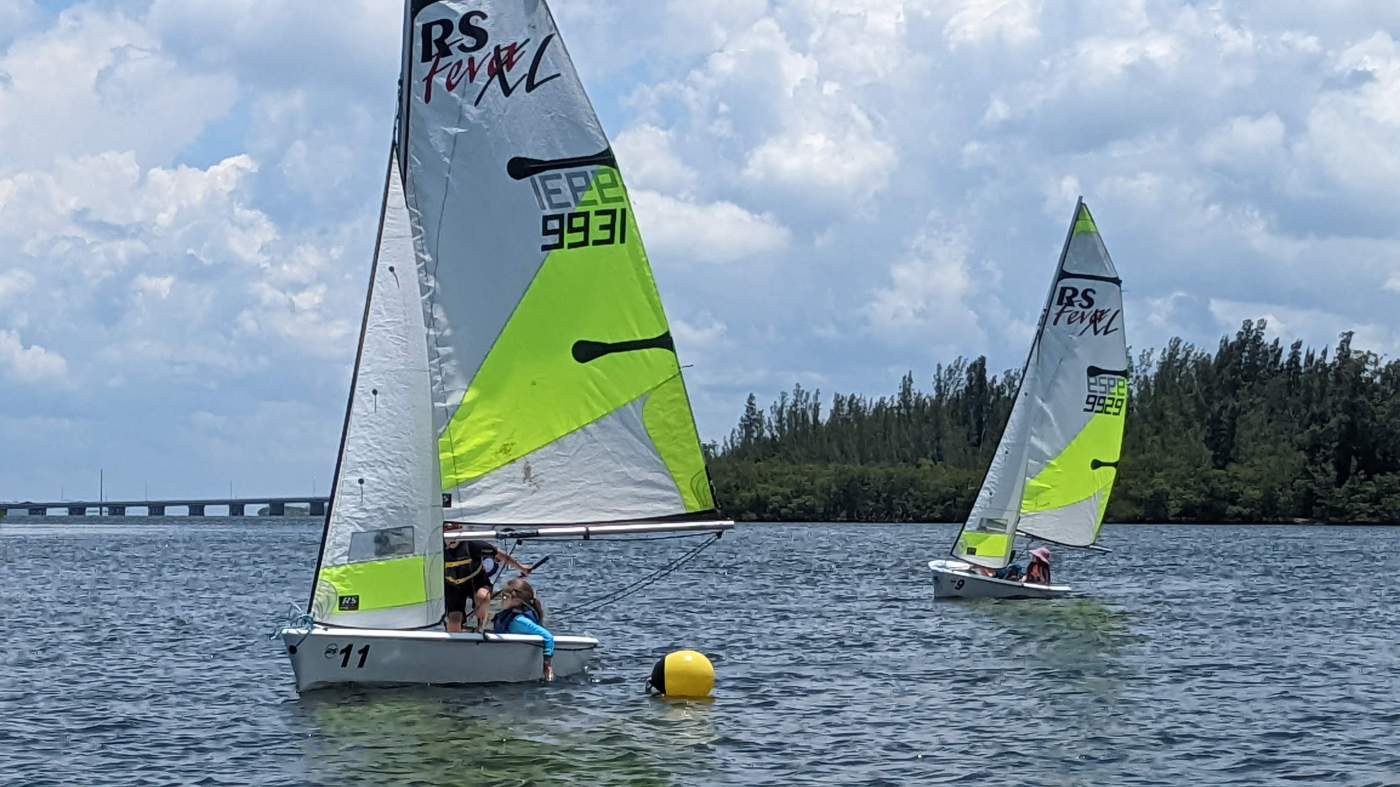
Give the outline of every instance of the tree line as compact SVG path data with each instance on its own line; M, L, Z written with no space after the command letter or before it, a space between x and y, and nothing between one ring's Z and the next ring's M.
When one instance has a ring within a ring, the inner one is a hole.
M1175 337L1162 349L1139 351L1130 365L1130 394L1122 457L1106 517L1109 522L1276 522L1280 521L1387 522L1400 520L1400 362L1352 347L1352 332L1342 333L1335 348L1314 349L1266 338L1266 320L1247 320L1211 352ZM740 519L770 521L962 521L969 511L1006 422L1019 384L1020 370L989 373L985 356L938 365L924 387L908 372L891 396L833 395L826 410L821 392L796 386L763 408L751 393L735 428L722 443L706 445L717 499L725 513Z

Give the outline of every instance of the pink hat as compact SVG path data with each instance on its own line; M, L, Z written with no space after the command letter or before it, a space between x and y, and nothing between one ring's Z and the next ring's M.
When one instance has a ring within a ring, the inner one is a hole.
M1051 563L1051 554L1049 549L1045 547L1040 547L1035 549L1031 550L1031 555L1043 561L1048 564Z

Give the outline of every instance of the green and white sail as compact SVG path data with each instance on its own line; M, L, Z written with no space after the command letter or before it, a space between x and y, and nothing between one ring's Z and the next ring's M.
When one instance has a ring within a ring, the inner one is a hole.
M1120 280L1088 208L1079 201L1005 432L970 514L954 546L952 554L968 562L996 569L1009 563L1012 542L1018 532L1069 546L1091 546L1097 539L1117 470L1127 409L1128 365Z
M547 5L541 0L412 1L409 5L402 114L408 204L414 221L426 325L441 485L450 518L479 523L582 523L673 517L710 511L714 506L701 448L669 329L627 192L608 140L576 74Z
M323 623L376 628L413 628L437 623L443 612L442 526L424 323L418 279L413 230L396 155L391 155L375 256L346 420L311 604L312 617Z

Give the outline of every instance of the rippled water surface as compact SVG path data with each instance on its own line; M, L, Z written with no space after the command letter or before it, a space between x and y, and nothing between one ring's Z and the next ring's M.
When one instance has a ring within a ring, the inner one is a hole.
M604 643L591 675L552 684L294 694L289 662L267 635L288 601L305 601L320 525L309 520L129 520L118 524L0 523L0 784L507 784L912 783L1019 784L1400 784L1399 528L1118 526L1105 531L1114 555L1059 555L1056 578L1076 585L1078 596L1056 601L934 602L925 562L946 552L951 526L747 525L731 533L697 561L634 599L592 615L552 617L555 632L594 634ZM667 562L691 542L525 544L518 553L527 560L553 556L534 582L546 602L560 609ZM715 661L720 683L712 704L675 704L643 696L642 681L657 658L678 646L700 649Z

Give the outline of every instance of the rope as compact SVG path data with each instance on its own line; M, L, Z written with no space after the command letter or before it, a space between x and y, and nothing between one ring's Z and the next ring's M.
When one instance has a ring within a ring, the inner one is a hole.
M315 621L312 615L303 611L296 603L290 603L285 613L285 617L277 626L275 630L268 635L269 641L276 641L282 638L284 632L290 629L305 629L306 633L290 647L299 647L310 634Z
M506 561L498 561L499 564L495 573L490 576L491 585L490 589L492 598L496 598L495 586L498 578L504 574L509 564L508 560ZM506 557L513 559L513 552L523 543L523 539L517 538L506 552Z
M664 578L695 558L702 552L722 538L722 532L717 532L709 539L698 545L676 559L647 575L619 589L574 606L555 611L553 615L561 615L573 612L596 610L635 594L645 588Z

